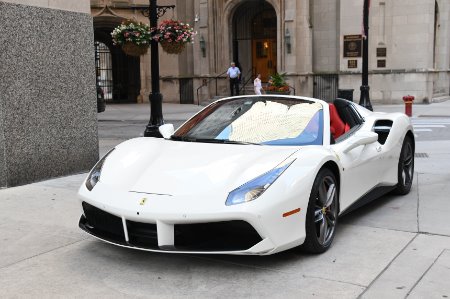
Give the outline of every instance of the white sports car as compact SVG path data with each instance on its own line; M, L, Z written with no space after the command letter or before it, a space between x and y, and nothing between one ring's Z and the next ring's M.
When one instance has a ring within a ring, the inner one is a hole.
M93 236L110 243L135 249L163 252L268 255L301 245L304 250L315 253L325 252L331 245L337 228L338 216L388 192L407 195L412 185L414 166L414 134L409 118L402 113L375 113L346 100L337 99L332 103L306 97L262 95L226 98L210 104L174 131L173 125L166 124L159 128L164 138L138 138L129 140L115 147L96 164L79 190L79 194L83 211L79 224L80 228Z

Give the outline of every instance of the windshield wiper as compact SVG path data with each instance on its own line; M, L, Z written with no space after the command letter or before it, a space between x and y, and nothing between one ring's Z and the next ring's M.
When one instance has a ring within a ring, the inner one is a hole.
M170 139L173 140L177 141L194 142L215 142L219 143L218 140L214 139L206 139L183 136L178 136L172 135Z
M200 139L202 138L195 140L198 142L216 143L227 144L233 144L250 145L260 145L262 144L242 141L236 141L224 139Z
M223 139L200 138L196 138L183 136L176 136L172 135L170 139L172 140L190 142L197 142L212 143L231 144L253 145L261 145L263 144L240 141L235 141Z
M183 136L178 136L172 135L170 138L171 140L180 141L192 142L196 142L197 139L195 138Z
M256 143L249 142L243 141L239 141L227 140L219 139L218 141L222 142L220 143L229 144L234 144L251 145L262 145L264 144Z

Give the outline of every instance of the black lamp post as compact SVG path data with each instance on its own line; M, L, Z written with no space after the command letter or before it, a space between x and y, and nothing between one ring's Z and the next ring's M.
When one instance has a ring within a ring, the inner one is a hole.
M369 6L370 0L364 0L363 19L363 24L365 36L363 39L363 50L362 73L362 84L360 88L361 93L360 100L359 104L364 107L372 111L373 109L370 100L369 92L370 88L368 82L368 57L369 35Z
M149 96L150 108L150 119L144 133L144 137L162 137L158 129L164 122L162 110L162 103L163 97L160 91L159 59L158 42L152 39L150 43L151 57L151 73L152 89ZM157 22L159 17L163 16L168 9L174 9L176 5L164 6L157 6L157 0L149 0L149 7L144 9L142 12L143 15L149 18L151 28L157 27ZM136 9L142 9L142 7L133 7Z

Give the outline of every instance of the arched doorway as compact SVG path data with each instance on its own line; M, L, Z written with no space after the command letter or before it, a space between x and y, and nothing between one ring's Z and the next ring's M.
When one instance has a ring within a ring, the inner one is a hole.
M134 57L126 55L119 47L113 45L111 35L112 30L121 23L121 19L116 17L94 17L94 29L95 51L97 84L103 89L105 98L108 102L121 103L135 103L140 93L141 82L140 77L140 61L139 57Z
M267 2L263 1L247 1L237 7L233 16L232 28L233 52L233 59L241 69L244 76L249 76L253 77L258 73L260 73L264 82L268 80L269 76L277 71L277 17L275 9Z

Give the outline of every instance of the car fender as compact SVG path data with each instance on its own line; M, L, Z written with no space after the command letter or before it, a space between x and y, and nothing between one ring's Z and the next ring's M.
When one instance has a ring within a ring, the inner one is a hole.
M398 171L397 167L403 142L405 137L409 132L413 133L413 127L408 116L402 113L374 113L365 120L370 123L370 127L373 128L376 121L383 120L389 120L393 122L388 136L384 144L381 145L381 150L382 160L381 162L385 164L384 171L380 179L380 185L395 185L398 179L397 176Z
M336 164L340 175L342 168L336 155L330 150L322 146L310 146L301 149L288 159L296 159L291 165L269 189L258 199L259 203L267 202L267 209L274 212L264 215L264 221L269 221L275 232L280 232L269 236L276 244L289 244L288 247L291 247L302 244L306 235L305 224L307 210L312 187L316 176L326 163L331 162ZM294 214L287 216L283 216L291 212ZM283 198L282 202L278 201L279 198ZM279 247L276 251L284 250ZM295 213L298 209L301 211Z

